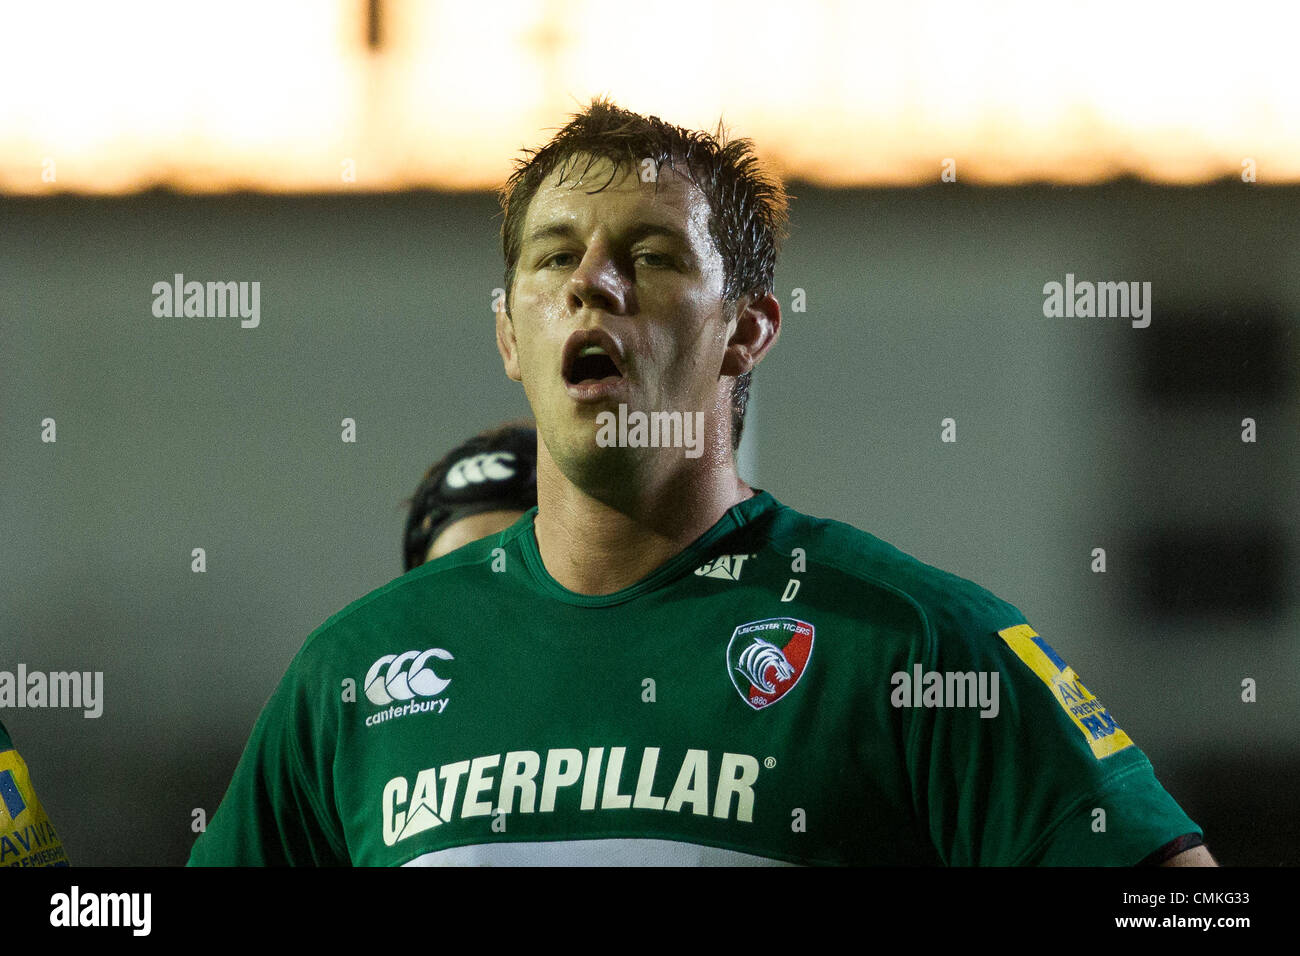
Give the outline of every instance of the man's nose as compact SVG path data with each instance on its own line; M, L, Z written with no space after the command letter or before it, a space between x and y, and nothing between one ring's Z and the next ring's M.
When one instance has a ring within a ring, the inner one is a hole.
M571 275L569 282L570 305L576 310L587 309L614 312L624 312L627 302L627 283L615 258L603 243L596 243L587 249L581 262Z

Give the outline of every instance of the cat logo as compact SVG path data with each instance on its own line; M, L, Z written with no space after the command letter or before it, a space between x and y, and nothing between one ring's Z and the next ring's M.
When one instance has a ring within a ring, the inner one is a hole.
M740 579L742 567L746 559L755 556L748 554L737 554L733 555L721 555L695 570L694 575L736 581Z

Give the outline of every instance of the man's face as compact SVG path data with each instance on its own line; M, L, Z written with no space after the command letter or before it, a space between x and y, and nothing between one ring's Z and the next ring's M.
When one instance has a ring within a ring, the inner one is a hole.
M719 378L737 307L723 303L724 271L721 257L708 233L709 203L696 187L665 165L657 182L642 182L637 172L621 168L605 188L612 168L602 161L583 174L581 185L574 182L587 157L577 157L562 185L557 170L533 197L525 217L513 288L511 321L498 317L499 342L508 375L523 384L543 441L564 474L574 480L610 464L610 455L637 453L682 455L682 449L602 449L596 444L597 414L626 404L629 412L704 412L707 422L729 414L730 382Z

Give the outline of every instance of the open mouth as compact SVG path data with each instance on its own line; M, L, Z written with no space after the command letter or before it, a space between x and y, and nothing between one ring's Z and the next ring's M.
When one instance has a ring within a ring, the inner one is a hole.
M613 386L625 378L626 362L621 345L612 334L602 329L596 328L575 331L569 338L565 345L562 362L562 376L567 386L578 389L585 393L590 392L597 386Z
M570 384L579 384L600 382L608 378L618 379L623 377L617 365L604 349L593 344L582 349L574 360L566 377L566 382Z

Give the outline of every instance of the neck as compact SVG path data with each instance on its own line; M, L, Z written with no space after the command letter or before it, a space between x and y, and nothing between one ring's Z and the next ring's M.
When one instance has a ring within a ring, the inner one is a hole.
M537 477L539 507L534 526L542 561L553 579L569 590L586 595L612 594L640 581L682 551L721 519L728 509L754 495L753 490L740 480L729 456L725 468L712 464L680 468L656 480L628 482L615 494L607 490L587 490L566 478L540 442Z

